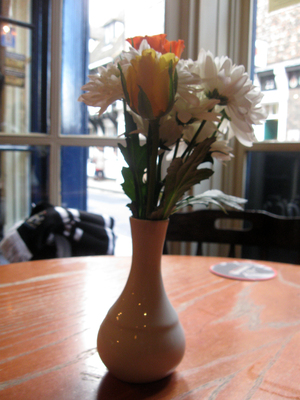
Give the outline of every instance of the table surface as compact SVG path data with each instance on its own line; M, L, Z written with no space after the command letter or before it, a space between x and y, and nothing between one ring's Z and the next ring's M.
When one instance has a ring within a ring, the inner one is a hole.
M178 313L186 334L187 348L182 362L171 376L155 383L141 385L129 384L119 381L107 372L96 351L96 339L99 326L106 313L123 288L130 268L130 257L99 256L48 260L4 265L0 271L0 399L86 400L153 399L261 400L300 399L300 266L278 263L263 262L278 271L277 277L268 281L252 282L233 280L216 276L209 271L209 266L224 261L223 257L163 256L162 269L166 291Z

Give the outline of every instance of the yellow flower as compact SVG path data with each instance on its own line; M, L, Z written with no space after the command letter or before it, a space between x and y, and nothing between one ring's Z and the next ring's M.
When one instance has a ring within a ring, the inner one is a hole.
M131 64L128 68L125 75L122 80L123 88L126 99L131 109L145 119L157 119L169 112L173 105L177 86L177 82L176 65L179 59L172 53L163 54L159 58L155 50L150 48L143 51L141 56L139 55L131 60Z

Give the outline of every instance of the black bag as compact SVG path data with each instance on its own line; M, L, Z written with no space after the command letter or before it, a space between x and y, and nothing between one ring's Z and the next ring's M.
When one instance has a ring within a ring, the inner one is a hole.
M55 258L92 255L103 255L114 254L115 245L114 222L114 218L69 208L55 207L48 203L40 203L32 209L30 217L20 223L9 231L0 244L1 249L4 256L9 262L16 262L32 260Z

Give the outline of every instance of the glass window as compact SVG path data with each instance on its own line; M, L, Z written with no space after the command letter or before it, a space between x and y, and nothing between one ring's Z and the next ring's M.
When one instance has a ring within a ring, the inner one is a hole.
M98 0L59 0L55 1L45 0L1 0L0 5L0 129L1 133L0 156L0 189L1 193L0 216L2 235L12 224L29 216L32 203L49 201L56 205L76 208L93 212L110 214L115 218L117 238L116 254L127 254L131 252L129 225L130 210L125 206L129 201L121 189L121 172L123 161L116 146L116 137L124 131L123 115L121 101L111 105L103 116L99 117L97 108L87 108L85 104L77 101L88 74L95 74L100 65L105 65L119 55L126 45L125 38L140 35L152 35L164 32L164 0L113 0L109 2ZM52 90L51 103L51 126L47 126L50 121L50 89ZM62 18L62 27L56 21ZM136 18L142 14L148 18ZM50 54L53 58L50 64ZM59 63L62 59L61 70Z
M127 48L126 39L130 37L159 34L164 32L164 14L165 0L149 0L141 2L137 0L114 0L109 2L96 0L89 0L89 28L90 32L89 47L89 75L98 74L98 67L106 65L120 55L121 51ZM124 132L124 128L123 107L121 102L118 102L109 108L105 114L99 117L97 108L89 107L89 133L109 137L115 137ZM141 15L147 16L147 18L140 18Z
M299 66L292 68L287 68L288 82L290 90L291 89L295 89L299 87L300 87L300 64Z
M1 4L0 5L0 12L2 16L12 19L21 21L26 23L30 23L31 21L31 13L32 1L30 0L2 0Z
M50 29L49 21L50 9L50 0L35 0L33 8L32 0L13 0L0 2L0 127L0 131L9 134L25 134L29 132L47 133L47 123L49 88L50 82L49 78L50 68L48 45Z
M290 217L300 217L300 153L295 151L252 151L248 154L247 163L246 196L248 200L246 207L252 209L264 210L273 214ZM293 263L297 263L297 254L291 251L275 249L272 249L272 260ZM247 248L243 250L243 257L248 258L258 258L258 254L253 248Z
M268 116L264 126L256 128L256 133L259 141L270 140L284 142L291 142L300 141L300 115L297 111L300 105L300 55L299 36L300 2L276 2L276 7L268 0L255 0L256 10L255 50L254 65L254 82L259 85L264 95L262 102L266 109Z
M1 22L1 46L0 51L1 53L0 64L2 79L0 99L1 108L0 121L0 131L8 133L22 133L30 131L31 119L30 113L31 91L31 30L15 25ZM5 32L11 33L14 39L6 38Z
M121 173L122 168L125 164L123 157L118 148L114 148L109 146L103 147L89 147L88 169L87 200L87 210L90 212L100 214L104 213L114 218L115 222L114 230L117 237L115 251L115 255L131 255L131 239L129 223L129 218L131 214L130 210L126 206L129 202L128 197L123 192L121 185L123 181Z
M82 162L76 157L84 152L88 155L86 168L87 174L86 187L87 211L98 214L113 217L115 222L114 229L117 238L116 242L115 255L125 255L131 253L131 240L129 224L130 210L126 206L130 201L123 192L121 185L123 181L121 173L122 167L126 165L121 153L118 148L110 146L95 146L87 148L78 147L78 148L62 146L62 161L61 170L65 171L65 175L69 172L64 188L64 194L62 200L62 206L69 207L73 196L77 197L83 195L77 191L81 187L78 183L78 176L74 176L72 172L72 167L73 163ZM71 184L73 179L76 184ZM66 178L62 176L62 181ZM68 154L68 157L63 155Z
M28 217L30 213L32 203L37 203L40 201L45 201L49 199L49 179L47 171L49 171L49 146L34 146L20 145L16 146L6 145L0 145L0 219L1 235L17 222Z
M269 72L265 73L258 73L259 83L260 81L261 90L265 91L278 89L276 87L275 77L273 72Z
M26 218L30 213L32 203L49 200L49 172L50 148L49 143L37 143L29 137L32 130L41 131L41 115L46 116L47 110L42 98L48 96L45 89L46 75L41 75L42 47L47 53L47 34L48 24L42 24L44 16L49 14L43 12L48 6L48 1L35 0L35 13L33 12L31 0L6 0L0 2L0 131L2 135L0 145L0 237L17 222ZM42 30L39 24L43 25ZM46 43L42 38L46 38Z
M62 205L70 208L74 204L82 204L76 200L86 194L86 210L91 212L108 214L115 219L115 229L117 236L115 255L130 254L131 250L129 221L130 211L126 206L129 202L122 189L121 184L123 180L121 173L122 167L125 163L116 145L115 139L124 132L124 124L123 105L120 100L109 106L104 115L98 116L99 109L95 107L86 107L83 103L79 104L87 110L87 144L89 135L99 135L99 146L87 147L62 146L61 161ZM128 45L125 39L132 36L158 34L164 32L164 10L165 2L161 0L139 2L132 0L110 2L95 0L89 0L89 7L88 75L98 74L98 68L114 60ZM75 48L71 57L67 46L73 46L74 38L68 37L68 16L65 15L63 58L62 117L62 134L86 133L79 111L75 113L71 101L76 102L80 93L76 96L73 91L80 90L78 79L70 84L72 77L69 69L71 65L74 72L74 58ZM141 20L136 16L141 14L154 17ZM111 140L111 145L101 144L102 140ZM73 18L80 18L75 11L69 30L73 25ZM81 71L79 61L75 67ZM86 164L82 165L85 156ZM84 55L77 60L82 60ZM138 10L137 14L132 10ZM71 59L69 67L67 65Z

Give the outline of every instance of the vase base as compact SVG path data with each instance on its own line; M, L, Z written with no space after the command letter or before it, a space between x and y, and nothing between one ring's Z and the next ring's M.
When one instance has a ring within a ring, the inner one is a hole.
M173 326L166 328L160 328L148 330L119 328L110 319L106 319L101 326L98 334L97 347L99 355L105 365L114 376L122 381L129 383L148 383L160 380L172 374L182 359L185 351L185 338L183 329L179 321Z

